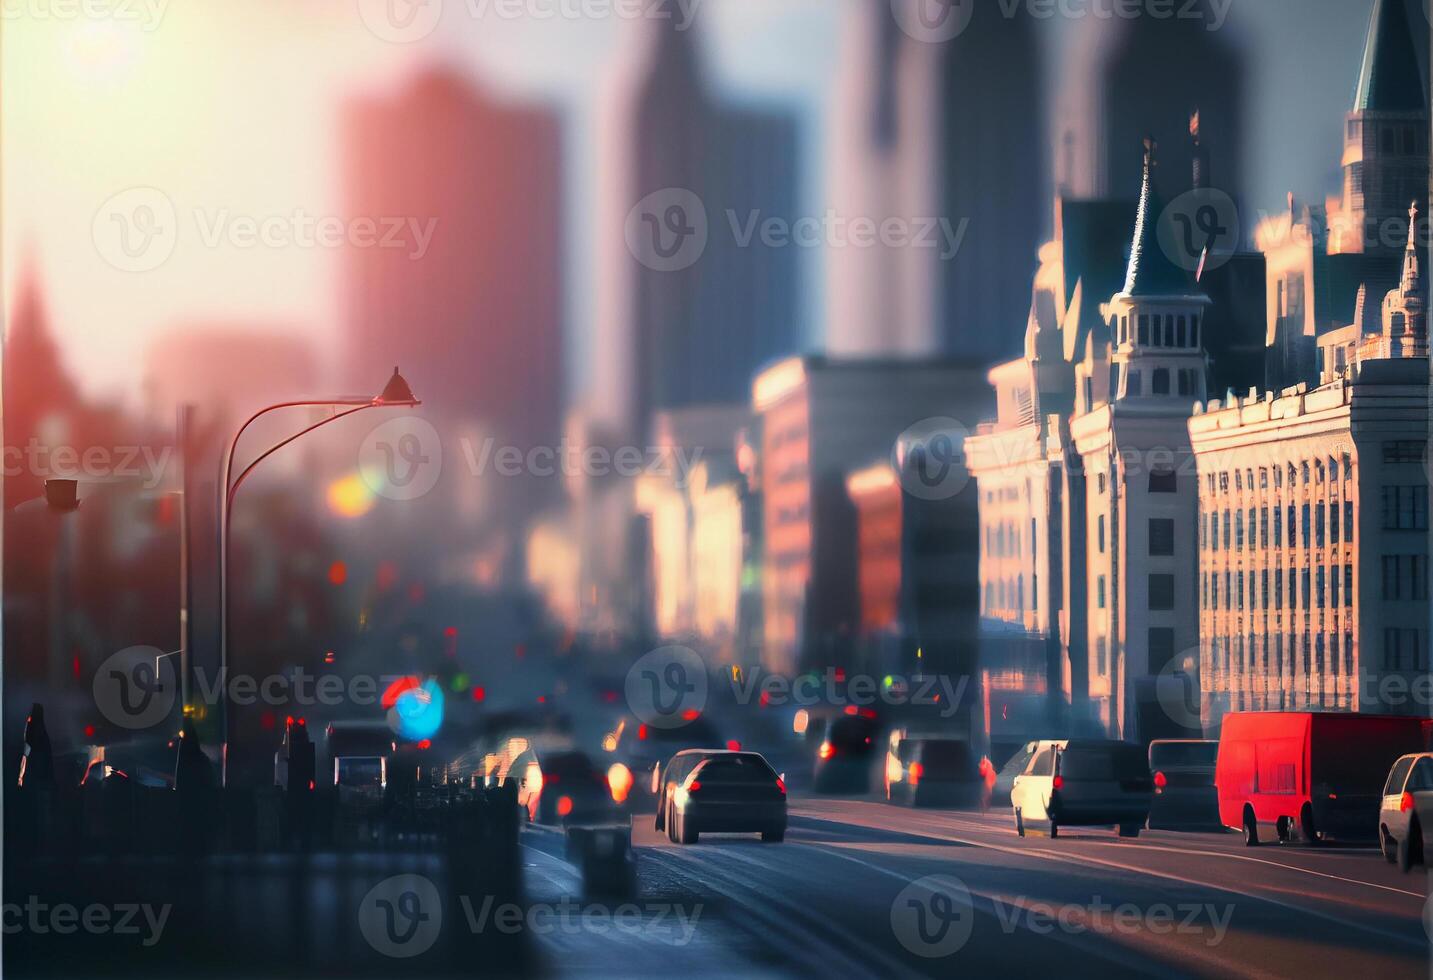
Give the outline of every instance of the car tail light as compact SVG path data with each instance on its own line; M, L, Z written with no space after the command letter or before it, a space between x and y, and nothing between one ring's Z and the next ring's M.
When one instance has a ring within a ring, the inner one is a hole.
M823 741L818 750L818 755L820 759L827 759L835 754L835 750L832 744L828 741Z
M646 740L648 736L648 727L645 723L638 726L638 740Z
M1153 777L1153 783L1156 788L1164 788L1167 784L1167 779L1165 775L1162 771L1157 771Z
M573 810L573 802L571 798L567 796L562 796L558 801L556 810L559 817L565 817L571 814Z
M698 780L693 780L688 787L688 793L695 793L701 789L701 784Z
M781 795L785 796L787 793L787 789L783 779L779 778L776 781L776 786Z
M912 762L908 771L910 784L914 787L918 784L923 774L923 765L919 762Z
M1411 792L1404 792L1401 797L1400 804L1400 812L1407 812L1412 810L1414 806L1414 800Z
M736 740L728 740L726 744L727 749L731 751L741 751L741 743Z
M1053 779L1053 789L1058 790L1062 789L1064 784L1063 776L1057 775Z

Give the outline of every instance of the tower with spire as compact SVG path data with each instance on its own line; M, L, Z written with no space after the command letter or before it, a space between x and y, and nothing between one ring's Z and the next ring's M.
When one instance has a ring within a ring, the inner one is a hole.
M1415 0L1375 0L1351 110L1346 117L1343 158L1342 201L1329 206L1329 253L1364 252L1398 255L1409 200L1427 201L1429 174L1429 109L1427 101L1427 81L1422 72L1413 39L1413 25L1424 23Z
M1406 358L1426 357L1428 353L1427 308L1427 284L1421 267L1422 259L1417 241L1418 209L1416 201L1409 209L1409 231L1404 257L1403 271L1399 287L1389 292L1383 301L1382 320L1383 335L1390 357Z

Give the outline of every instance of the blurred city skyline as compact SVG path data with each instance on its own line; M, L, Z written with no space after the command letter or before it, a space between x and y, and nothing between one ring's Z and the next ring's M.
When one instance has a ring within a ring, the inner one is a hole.
M629 18L507 17L504 4L449 3L432 32L410 43L393 43L371 29L364 2L326 5L260 1L243 5L159 4L133 8L140 20L18 16L5 21L4 88L28 95L7 103L3 200L6 310L25 271L37 274L65 365L85 390L141 409L145 396L133 379L150 346L183 325L219 319L260 329L285 328L314 345L325 382L339 387L343 362L343 248L242 245L239 222L301 213L315 219L343 214L341 117L345 106L365 97L392 95L428 67L457 68L483 97L551 110L562 129L564 198L562 314L569 405L588 395L603 276L599 258L601 105L640 65L645 21ZM1246 66L1242 161L1246 228L1263 212L1280 209L1287 191L1316 202L1337 189L1339 129L1351 97L1350 83L1372 0L1260 1L1211 5ZM732 103L791 112L799 127L797 214L819 216L830 206L829 153L833 121L841 116L842 39L858 0L709 0L695 5L702 66L717 96ZM138 273L115 268L96 249L94 226L115 194L145 187L159 189L179 213L181 241L162 266ZM1111 29L1108 17L1037 19L1045 66L1044 113L1052 167L1066 114L1068 71L1080 37ZM824 249L804 249L799 260L796 337L810 350L824 345L830 269ZM1052 186L1024 188L1046 216ZM1018 346L1022 323L1010 323L1008 347Z

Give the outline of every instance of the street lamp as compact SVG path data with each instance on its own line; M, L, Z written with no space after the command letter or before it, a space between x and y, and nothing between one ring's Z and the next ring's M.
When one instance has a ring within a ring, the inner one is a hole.
M256 412L238 429L229 446L224 460L220 507L219 604L220 628L220 678L223 694L221 761L222 784L227 785L228 758L229 708L227 695L228 639L228 590L230 513L238 490L250 473L264 460L286 446L322 426L370 408L415 407L421 404L396 367L380 395L369 397L290 401L271 405ZM298 407L318 407L335 409L334 413L282 440L260 454L241 471L236 479L232 477L234 456L243 433L258 419L274 411Z

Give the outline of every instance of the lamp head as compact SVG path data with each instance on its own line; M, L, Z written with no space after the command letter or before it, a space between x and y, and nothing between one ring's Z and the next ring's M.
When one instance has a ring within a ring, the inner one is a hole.
M374 404L389 406L416 406L421 404L412 391L409 385L395 366L393 373L381 393L374 400Z

